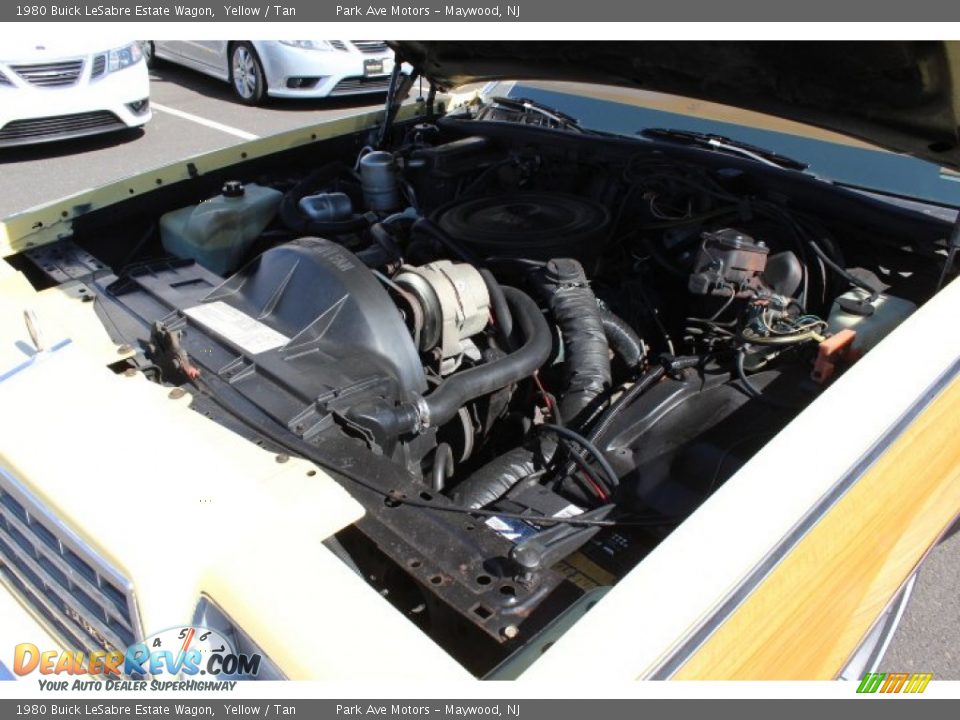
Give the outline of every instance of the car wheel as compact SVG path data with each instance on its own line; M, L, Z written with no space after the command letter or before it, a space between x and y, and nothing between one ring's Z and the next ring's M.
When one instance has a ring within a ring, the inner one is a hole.
M146 65L148 69L152 69L156 67L159 62L155 55L155 49L153 41L140 41L141 50L143 54Z
M260 104L266 93L266 82L262 66L255 50L249 43L241 42L232 47L230 61L230 75L231 85L238 99L245 104L252 105Z

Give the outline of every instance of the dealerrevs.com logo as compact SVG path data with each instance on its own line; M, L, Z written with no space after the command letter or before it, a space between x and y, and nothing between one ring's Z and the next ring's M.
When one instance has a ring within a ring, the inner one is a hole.
M13 672L19 677L39 673L41 689L58 690L126 690L141 691L147 689L205 690L232 689L237 680L254 679L260 671L261 654L236 652L231 642L218 631L195 626L167 629L130 646L124 651L104 650L87 653L41 649L30 643L18 644L14 650Z
M932 673L866 673L857 689L857 693L899 693L916 694L923 693L932 678Z

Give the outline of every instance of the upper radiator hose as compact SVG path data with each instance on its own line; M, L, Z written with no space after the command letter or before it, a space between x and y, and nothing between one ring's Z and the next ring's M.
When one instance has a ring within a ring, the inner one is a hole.
M401 432L417 432L430 426L439 426L451 420L466 403L529 377L547 361L552 349L551 332L536 303L526 294L515 288L504 286L502 291L524 343L515 351L491 362L458 372L445 380L429 395L418 400L392 409L395 422L394 427Z

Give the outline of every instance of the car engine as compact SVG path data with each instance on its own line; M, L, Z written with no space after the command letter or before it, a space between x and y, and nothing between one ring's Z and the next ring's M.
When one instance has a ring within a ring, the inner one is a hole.
M135 364L158 382L190 389L195 409L280 455L299 455L318 463L365 506L366 516L327 542L332 550L474 672L484 674L566 612L613 585L856 360L934 292L943 222L800 173L718 153L576 129L569 122L505 101L395 125L383 144L364 134L303 157L237 167L198 198L171 194L166 209L140 207L126 225L144 227L144 240L129 253L109 249L104 227L81 228L77 238L110 269L95 278L104 323L116 339L139 349Z

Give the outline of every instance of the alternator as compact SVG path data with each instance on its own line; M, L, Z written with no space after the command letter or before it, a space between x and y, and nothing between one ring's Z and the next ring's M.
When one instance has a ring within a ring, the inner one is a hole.
M423 323L416 338L420 351L427 352L437 349L441 360L441 372L446 372L456 365L455 359L460 357L466 350L464 341L482 331L488 323L490 312L490 299L483 277L472 265L441 260L417 267L404 266L394 279L396 283L414 295L423 309Z

